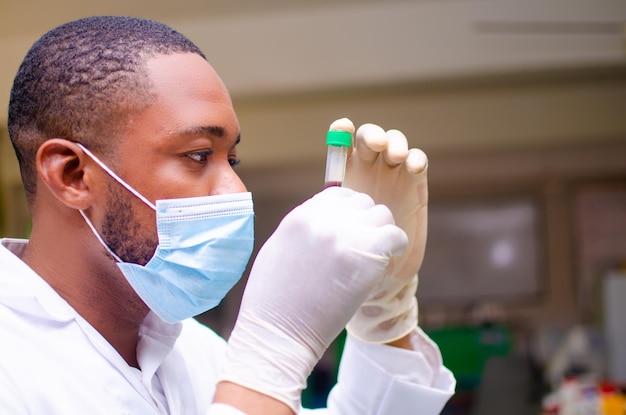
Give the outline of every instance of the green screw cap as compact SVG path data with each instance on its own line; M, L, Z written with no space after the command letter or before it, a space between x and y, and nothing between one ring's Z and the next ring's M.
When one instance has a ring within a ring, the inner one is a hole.
M327 134L326 141L326 145L329 145L345 147L351 147L352 135L350 132L345 131L329 130Z

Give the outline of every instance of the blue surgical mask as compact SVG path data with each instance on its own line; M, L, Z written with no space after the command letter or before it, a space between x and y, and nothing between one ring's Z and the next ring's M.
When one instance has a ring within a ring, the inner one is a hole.
M169 323L177 322L204 312L218 305L228 292L241 277L252 253L254 234L253 220L254 216L252 198L250 192L189 198L157 200L155 205L126 183L85 147L79 144L82 149L113 178L133 194L156 211L158 246L152 258L145 266L122 261L106 244L84 212L80 212L99 241L118 262L118 266L134 290L153 312Z

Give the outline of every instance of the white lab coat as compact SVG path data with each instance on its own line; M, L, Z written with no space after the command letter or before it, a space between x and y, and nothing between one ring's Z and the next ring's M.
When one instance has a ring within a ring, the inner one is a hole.
M224 415L240 413L230 407L211 405L219 365L225 350L225 341L211 330L193 319L175 325L167 324L151 312L141 328L138 349L138 359L141 370L129 366L109 343L41 278L18 258L26 241L3 239L0 250L0 414L77 414L104 415L127 414L137 415L164 414ZM367 344L348 337L343 355L338 382L329 396L328 409L302 410L301 414L354 415L377 414L438 414L454 391L455 383L453 376L442 364L438 348L418 329L413 335L413 343L422 351L411 351L380 345Z

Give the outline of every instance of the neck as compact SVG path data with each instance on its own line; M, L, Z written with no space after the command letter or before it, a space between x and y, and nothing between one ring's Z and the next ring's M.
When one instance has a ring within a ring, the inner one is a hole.
M61 233L33 227L31 238L22 259L108 341L118 352L130 366L138 367L136 352L140 325L148 312L148 308L139 298L123 276L112 259L108 258L99 245L90 247L78 238L71 237L63 239ZM58 235L54 240L49 240L49 235Z

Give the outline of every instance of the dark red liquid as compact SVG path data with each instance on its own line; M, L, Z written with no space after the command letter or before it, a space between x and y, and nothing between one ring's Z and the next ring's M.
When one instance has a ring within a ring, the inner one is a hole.
M330 182L325 182L324 188L333 187L331 186L336 186L340 187L342 186L342 182L338 181L328 181Z

